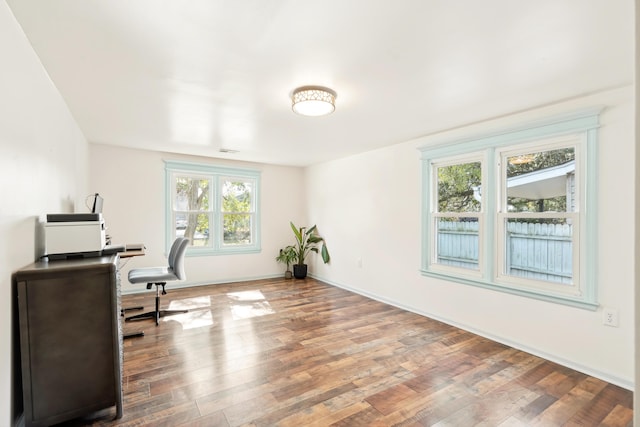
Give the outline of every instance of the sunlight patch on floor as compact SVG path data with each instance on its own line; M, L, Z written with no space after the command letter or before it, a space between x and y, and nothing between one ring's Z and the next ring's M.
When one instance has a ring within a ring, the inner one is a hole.
M184 330L209 326L213 325L213 317L210 309L211 305L210 296L203 296L201 297L190 298L179 300L172 300L168 308L170 310L190 310L189 312L185 313L171 315L160 319L165 322L170 321L175 321L180 322Z
M275 312L260 290L253 290L251 291L247 291L227 293L232 317L235 320L245 319L263 316L276 313Z

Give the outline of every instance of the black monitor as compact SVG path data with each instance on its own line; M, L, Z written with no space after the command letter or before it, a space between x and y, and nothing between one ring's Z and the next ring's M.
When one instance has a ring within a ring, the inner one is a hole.
M103 203L103 198L97 193L95 193L94 197L93 195L93 200L91 212L94 213L102 213Z

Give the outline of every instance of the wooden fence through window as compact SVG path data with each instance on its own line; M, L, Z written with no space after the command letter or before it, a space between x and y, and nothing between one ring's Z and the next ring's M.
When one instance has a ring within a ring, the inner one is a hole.
M506 237L506 258L507 274L514 276L557 283L572 283L572 226L567 224L551 224L512 222L508 222ZM471 269L478 269L479 250L478 221L459 221L439 220L438 225L437 248L437 263Z

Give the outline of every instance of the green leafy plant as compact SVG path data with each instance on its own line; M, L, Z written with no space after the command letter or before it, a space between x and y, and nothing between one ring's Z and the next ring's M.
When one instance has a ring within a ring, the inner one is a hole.
M310 252L320 253L325 264L330 261L330 256L323 238L317 234L316 224L309 228L303 227L298 228L290 221L290 225L294 233L296 239L296 243L294 248L295 252L295 260L296 264L304 264L307 256ZM318 249L319 243L322 243L320 250Z
M278 255L275 259L280 262L286 265L286 271L290 272L290 265L296 261L297 257L296 247L289 245L284 248L280 249Z

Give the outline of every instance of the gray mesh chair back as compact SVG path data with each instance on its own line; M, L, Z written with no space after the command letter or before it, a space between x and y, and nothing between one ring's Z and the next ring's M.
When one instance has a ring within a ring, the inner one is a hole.
M169 267L173 272L178 280L186 280L186 274L184 270L184 259L189 242L189 239L180 237L173 242L168 258Z
M131 321L155 318L157 326L159 323L159 319L168 315L188 312L188 310L160 310L160 295L166 295L165 286L167 282L173 281L184 280L186 277L184 266L184 260L187 248L189 243L189 239L182 237L177 237L172 245L168 257L168 265L165 267L148 267L129 270L128 278L130 283L147 283L147 289L151 289L155 284L156 288L156 298L154 311L125 318L126 321ZM162 287L162 291L160 293L160 287Z

